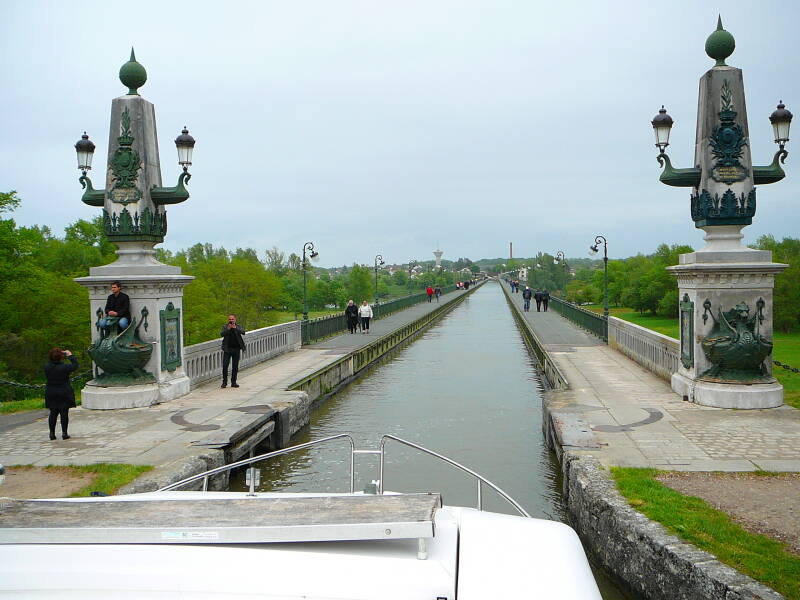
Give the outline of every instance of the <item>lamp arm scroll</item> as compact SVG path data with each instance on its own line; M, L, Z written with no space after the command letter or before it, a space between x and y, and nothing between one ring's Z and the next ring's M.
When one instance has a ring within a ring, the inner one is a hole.
M659 179L664 184L676 187L696 187L700 184L701 172L700 168L683 168L677 169L673 168L671 161L667 154L662 152L657 156L657 160L664 169Z
M80 184L85 191L81 199L87 205L95 207L100 207L104 206L105 190L95 190L90 179L84 172L79 179Z
M785 173L780 164L785 164L785 160L788 155L788 151L781 147L775 154L771 164L767 166L753 166L753 174L754 184L759 185L763 185L777 182L781 180L785 177Z

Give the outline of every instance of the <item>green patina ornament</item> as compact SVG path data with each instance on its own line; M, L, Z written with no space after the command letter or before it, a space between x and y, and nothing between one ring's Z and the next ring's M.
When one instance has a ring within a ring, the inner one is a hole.
M167 232L167 221L166 212L153 212L149 207L145 207L141 214L137 212L131 214L126 207L118 214L109 214L107 210L103 209L103 221L104 231L107 236L115 241L147 241L162 242Z
M147 74L145 68L136 60L133 47L131 53L130 60L121 66L119 73L120 80L125 86L129 88L128 95L138 95L138 88L143 86L146 82L147 78Z
M714 382L731 383L761 383L774 381L765 368L764 361L772 353L773 343L759 333L759 326L764 321L763 310L765 303L763 299L759 299L756 304L757 309L754 315L750 316L750 307L742 301L726 313L718 308L718 318L714 317L710 309L711 303L707 300L704 304L704 320L709 312L714 322L712 330L701 342L705 356L712 366L701 375L701 379Z
M692 193L690 204L691 215L697 228L715 225L750 225L756 210L756 188L752 188L747 194L743 193L737 196L730 188L721 195L717 194L712 194L704 188L700 194Z
M708 56L716 61L715 66L726 66L725 59L729 57L735 50L735 39L729 32L723 29L721 18L719 15L717 29L707 39L705 43L705 50Z
M121 133L118 139L119 145L110 162L110 167L114 184L110 192L110 199L115 202L125 204L137 202L141 199L141 193L136 186L139 171L141 167L141 159L137 151L131 148L134 140L130 128L130 115L127 107L121 114Z
M121 333L118 328L118 319L109 317L108 334L88 347L88 353L97 366L104 372L94 379L96 383L106 386L123 386L155 382L155 377L144 369L153 352L153 345L141 340L135 318L131 318L131 323Z
M744 147L749 144L742 128L735 120L737 116L733 101L733 94L727 79L725 79L721 91L721 109L718 114L720 121L714 128L709 139L711 153L717 160L711 170L712 178L716 181L728 184L746 179L748 171L740 162Z

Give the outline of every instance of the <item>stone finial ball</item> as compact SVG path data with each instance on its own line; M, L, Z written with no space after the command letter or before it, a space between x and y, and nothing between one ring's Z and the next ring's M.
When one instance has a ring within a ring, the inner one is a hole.
M138 94L137 89L145 84L147 79L147 74L145 69L140 63L136 61L132 51L131 60L122 65L119 72L120 81L129 88L129 94Z
M705 50L708 56L716 60L718 64L721 63L734 52L735 46L735 39L731 33L723 29L716 29L707 39L705 43Z

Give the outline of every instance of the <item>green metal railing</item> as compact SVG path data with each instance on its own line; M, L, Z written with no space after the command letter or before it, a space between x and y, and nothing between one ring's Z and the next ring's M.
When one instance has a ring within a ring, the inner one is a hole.
M301 321L302 343L306 345L342 332L347 329L346 319L344 313ZM372 306L374 319L382 318L400 310L413 306L427 300L427 294L423 292L398 298L382 303L378 302ZM457 289L455 285L442 286L442 296Z
M549 306L566 318L606 342L608 341L608 324L607 320L604 316L585 309L556 297L551 295Z
M29 384L0 379L0 402L35 399L44 399L45 384ZM84 384L93 377L93 373L90 369L71 378L70 380L72 387L76 394L82 389Z

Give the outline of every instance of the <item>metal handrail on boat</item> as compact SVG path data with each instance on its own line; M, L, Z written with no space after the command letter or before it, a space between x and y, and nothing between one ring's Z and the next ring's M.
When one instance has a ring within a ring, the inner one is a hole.
M210 477L230 470L317 445L340 439L347 439L350 447L349 473L350 477L350 493L354 493L355 484L354 463L356 454L371 454L380 456L379 477L377 493L382 495L384 491L385 447L388 440L395 441L434 457L450 465L475 478L477 483L477 510L483 510L482 484L486 484L501 496L523 516L530 518L529 514L509 495L496 485L476 472L461 464L443 455L417 444L389 434L384 434L381 438L379 449L356 449L352 437L348 434L338 434L268 453L243 459L184 479L161 488L156 491L167 491L174 490L199 480L203 479L203 491L207 491L208 483ZM249 486L251 495L255 493L255 477L251 477Z
M418 450L443 461L474 477L477 481L477 510L483 510L482 495L482 484L484 483L496 491L502 497L507 501L523 516L530 518L530 514L526 511L509 495L496 485L476 472L445 456L437 453L424 447L400 438L389 434L384 434L381 439L380 450L379 488L378 493L383 494L384 474L385 444L387 440L392 440Z

